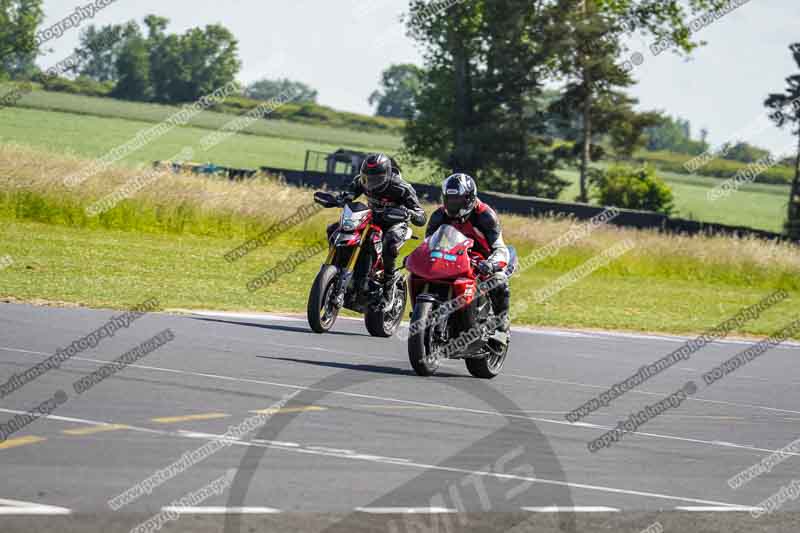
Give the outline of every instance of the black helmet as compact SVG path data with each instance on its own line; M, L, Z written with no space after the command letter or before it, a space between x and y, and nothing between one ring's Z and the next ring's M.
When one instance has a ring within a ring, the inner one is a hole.
M451 217L465 219L469 216L476 205L477 201L477 188L474 180L470 175L459 173L450 176L444 180L442 187L443 206L447 215Z
M369 193L378 193L385 189L389 182L392 174L392 163L390 158L383 154L370 154L363 162L361 168L361 181L365 189Z

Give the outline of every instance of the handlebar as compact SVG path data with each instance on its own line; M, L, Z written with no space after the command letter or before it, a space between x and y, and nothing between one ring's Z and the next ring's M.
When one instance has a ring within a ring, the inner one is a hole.
M322 191L314 192L314 201L326 208L343 207L353 200L347 193L334 194ZM410 221L411 215L407 207L402 206L397 207L373 207L372 211L386 220L390 222L400 223Z

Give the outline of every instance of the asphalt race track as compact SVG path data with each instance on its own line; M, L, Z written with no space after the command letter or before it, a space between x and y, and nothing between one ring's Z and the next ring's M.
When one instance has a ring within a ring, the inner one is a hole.
M752 509L800 476L796 454L736 490L728 486L728 479L800 437L800 375L796 372L800 346L779 346L708 387L700 376L749 345L734 340L710 345L573 425L563 415L680 346L681 338L517 329L503 375L489 382L470 377L461 361L449 361L435 378L419 378L410 370L404 341L369 338L361 321L340 319L333 334L311 334L304 318L213 313L147 315L0 400L1 425L63 391L68 398L49 415L33 421L0 444L0 532L126 532L172 506L175 520L163 524L163 531L644 531L800 531L800 500L788 498L777 511L754 519ZM0 308L0 385L102 325L115 312L3 304ZM586 445L627 417L677 390L693 380L699 390L677 407L659 415L608 448L591 453ZM78 395L72 384L168 327L175 339ZM225 443L216 452L170 474L115 512L107 501L209 443ZM192 506L172 504L227 474L229 485ZM263 425L236 439L220 439L229 428L259 414Z

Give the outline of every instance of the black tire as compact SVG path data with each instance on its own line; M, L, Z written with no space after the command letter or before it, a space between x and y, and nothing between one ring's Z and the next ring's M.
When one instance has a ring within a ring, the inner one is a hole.
M370 305L365 315L365 326L371 336L387 338L395 334L401 322L406 309L407 293L406 281L401 277L397 282L400 289L397 293L391 310L387 312L382 309L375 309Z
M501 371L507 356L509 344L505 344L499 354L492 354L487 357L478 359L465 359L466 366L471 375L478 378L487 379L492 379L498 375Z
M331 265L324 265L316 277L311 289L308 300L307 311L308 322L312 330L317 333L324 333L329 331L335 322L340 310L331 305L330 298L330 292L334 288L338 273L338 268Z
M439 360L438 356L431 356L432 342L431 337L433 329L433 325L429 325L422 330L408 337L408 345L409 359L412 366L417 375L425 377L433 375L439 367ZM416 322L427 323L433 310L433 302L416 302L412 313L411 324Z

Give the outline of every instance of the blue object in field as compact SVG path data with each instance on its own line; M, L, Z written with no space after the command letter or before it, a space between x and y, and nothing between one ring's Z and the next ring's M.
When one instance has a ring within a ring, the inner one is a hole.
M221 170L221 169L222 168L217 166L212 163L208 163L207 165L203 166L198 169L200 173L209 174L213 174Z

